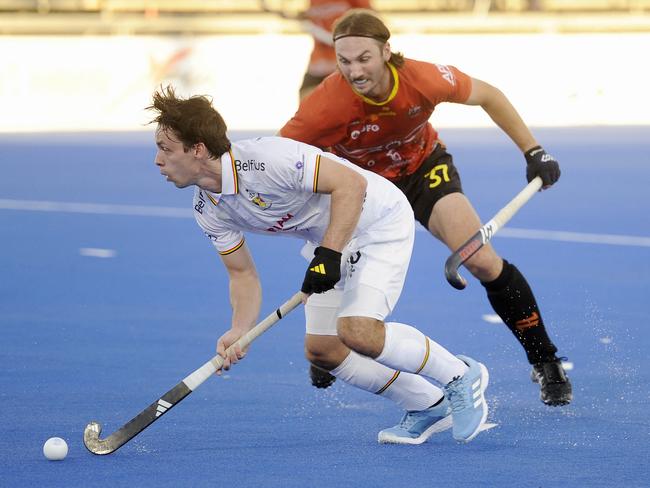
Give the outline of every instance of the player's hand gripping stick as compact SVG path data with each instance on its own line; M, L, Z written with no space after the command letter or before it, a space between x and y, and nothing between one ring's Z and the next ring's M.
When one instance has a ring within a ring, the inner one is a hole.
M342 254L338 252L325 247L320 246L315 249L314 256L307 269L301 290L305 294L318 293L322 293L333 288L342 276L340 271Z
M525 157L527 163L526 172L527 181L530 182L537 176L541 177L544 188L551 186L559 179L561 173L558 161L553 156L549 154L540 146L536 146L526 152Z

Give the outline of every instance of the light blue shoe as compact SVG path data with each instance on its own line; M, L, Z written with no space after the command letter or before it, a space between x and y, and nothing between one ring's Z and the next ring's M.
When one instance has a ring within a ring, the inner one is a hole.
M462 442L469 442L479 433L488 415L488 408L483 394L488 385L489 375L487 368L482 364L466 356L458 355L457 357L468 365L469 369L463 376L455 379L445 386L445 391L451 405L453 424L452 434L455 440Z
M408 444L415 445L423 443L434 434L449 429L452 425L451 408L446 396L441 403L426 410L413 412L406 412L399 424L393 427L380 431L378 435L378 443Z

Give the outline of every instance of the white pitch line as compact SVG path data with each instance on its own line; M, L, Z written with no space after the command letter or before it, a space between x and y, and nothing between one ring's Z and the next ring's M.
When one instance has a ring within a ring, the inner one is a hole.
M68 213L100 214L113 215L146 216L177 218L191 218L192 214L190 208L186 209L171 207L151 206L108 204L82 203L42 201L0 199L0 209L7 210L38 211Z
M110 204L82 203L6 199L0 199L0 210L37 211L69 213L101 214L177 218L192 218L191 208L186 209L173 207ZM595 244L643 247L650 247L650 237L610 234L602 234L516 228L502 228L495 237L527 239ZM418 231L425 231L422 227L418 226Z
M556 231L529 229L512 228L502 228L496 236L526 239L551 240L555 241L585 243L596 244L604 244L625 246L650 247L650 237L608 234L583 233L562 231Z
M482 319L486 322L494 324L503 324L503 321L499 315L495 314L484 314L483 316L482 314Z
M112 249L98 248L80 248L80 255L87 257L106 258L112 258L116 256L116 251Z

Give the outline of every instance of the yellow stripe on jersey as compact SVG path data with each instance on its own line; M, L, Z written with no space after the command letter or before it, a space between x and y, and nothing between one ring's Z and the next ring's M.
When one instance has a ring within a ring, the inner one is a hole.
M374 106L381 106L386 104L393 100L397 94L399 86L399 77L397 69L390 63L387 64L393 76L394 84L390 94L384 101L377 102L361 94L357 93L363 100L364 102Z
M419 368L414 374L419 374L425 366L428 361L430 354L430 345L429 340L425 335L425 339L426 349L425 355L420 367Z
M392 383L396 380L400 373L400 371L395 371L395 372L392 377L381 389L374 393L378 395L379 395L384 392L387 388L389 388Z
M321 157L319 153L316 158L315 169L314 173L313 186L313 192L316 193L317 191L319 173L320 165L320 159Z
M234 180L234 194L238 194L238 177L235 164L235 159L233 155L231 150L229 148L229 153L231 160L233 174Z
M213 199L215 198L212 198L206 191L205 194L214 206L216 206L218 202Z
M245 240L243 237L242 239L238 244L231 248L225 251L220 251L219 254L223 256L233 253L239 249L244 245Z

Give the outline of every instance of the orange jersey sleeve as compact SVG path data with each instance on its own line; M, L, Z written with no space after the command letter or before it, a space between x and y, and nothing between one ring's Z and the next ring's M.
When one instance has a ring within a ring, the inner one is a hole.
M341 156L358 165L392 180L397 180L416 171L423 161L432 151L438 139L437 133L428 121L437 105L444 102L464 103L471 93L471 78L453 66L438 65L407 59L403 67L396 69L391 66L393 78L393 94L384 102L376 103L357 94L338 71L331 75L308 97L301 104L295 115L280 131L281 135L317 146Z
M471 92L471 78L467 75L453 66L449 66L440 64L434 64L408 59L403 71L405 81L411 84L427 98L434 106L443 102L449 102L462 103L466 101Z

